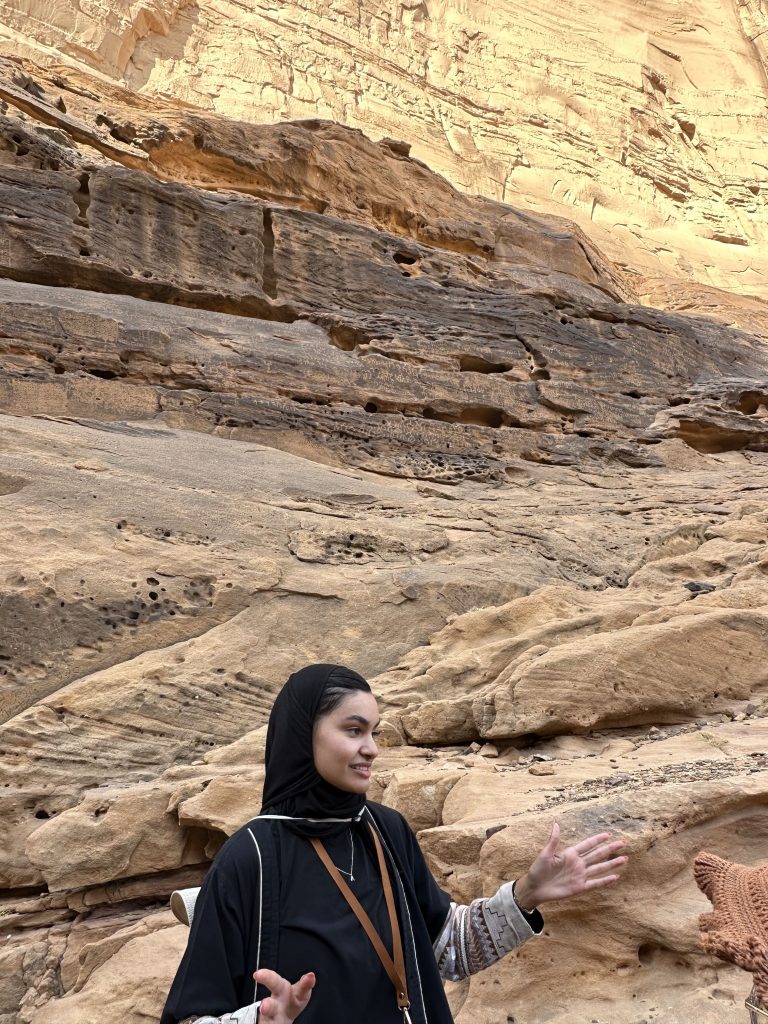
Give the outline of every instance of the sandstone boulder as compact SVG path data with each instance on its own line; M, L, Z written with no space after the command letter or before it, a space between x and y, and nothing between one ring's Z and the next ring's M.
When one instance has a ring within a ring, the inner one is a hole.
M44 824L29 836L26 847L27 856L39 869L50 889L71 889L115 879L152 874L203 861L205 840L204 834L179 829L176 817L167 811L169 792L161 786L132 786L129 791L91 790L76 808L63 812ZM78 851L71 859L62 857L61 850Z

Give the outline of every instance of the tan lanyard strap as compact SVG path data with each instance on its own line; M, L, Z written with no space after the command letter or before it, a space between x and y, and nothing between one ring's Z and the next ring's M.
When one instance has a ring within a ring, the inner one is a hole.
M393 953L395 966L402 983L402 988L397 990L398 998L398 1006L401 1010L409 1006L405 965L399 924L397 916L393 891L389 872L387 868L381 842L375 829L369 824L377 854L380 873L381 873L386 905L391 926L393 946Z
M409 1006L402 942L395 906L393 891L380 840L374 828L369 824L377 854L389 919L392 931L394 959L390 956L368 915L333 863L321 842L315 838L310 839L314 849L355 914L370 940L396 991L398 1008L405 1011Z

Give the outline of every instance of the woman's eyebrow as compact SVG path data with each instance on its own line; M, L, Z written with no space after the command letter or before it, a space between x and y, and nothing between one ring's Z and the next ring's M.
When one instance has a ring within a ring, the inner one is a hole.
M365 726L370 726L370 721L363 716L355 714L353 714L346 717L343 721L345 722L354 721L359 723ZM380 719L374 727L378 727L380 724Z

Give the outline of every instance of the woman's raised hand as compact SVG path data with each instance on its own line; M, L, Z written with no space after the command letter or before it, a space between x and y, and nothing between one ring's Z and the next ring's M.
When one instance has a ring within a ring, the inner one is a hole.
M528 911L544 902L563 899L616 882L620 876L616 871L625 864L628 858L623 855L616 856L625 845L623 840L611 840L611 833L602 833L591 836L572 846L559 851L560 825L554 822L549 840L529 869L525 876L517 880L515 887L515 897L519 905Z
M267 969L261 969L254 973L254 979L270 990L271 995L261 1002L259 1009L259 1019L272 1024L291 1024L308 1005L316 979L313 973L304 974L296 983L292 984L275 972Z

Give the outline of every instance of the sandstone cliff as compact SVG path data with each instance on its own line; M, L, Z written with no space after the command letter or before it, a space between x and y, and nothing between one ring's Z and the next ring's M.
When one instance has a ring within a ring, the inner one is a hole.
M618 262L643 275L697 281L756 296L768 292L768 174L764 142L768 132L768 14L763 0L665 0L571 5L525 0L392 0L384 4L365 2L242 3L237 0L136 0L130 3L24 0L0 1L0 41L6 53L41 54L87 66L140 94L168 97L252 122L297 118L326 118L364 129L369 135L408 139L415 154L463 189L575 220Z
M407 145L320 120L262 126L124 89L108 79L137 74L137 40L172 43L187 17L203 23L203 6L134 6L125 19L105 8L58 25L60 6L34 5L41 64L18 56L0 61L0 553L0 734L4 759L0 1024L91 1024L109 1014L130 1024L154 1021L187 935L165 909L171 889L196 882L225 837L259 807L264 725L273 693L293 667L318 658L346 660L371 678L386 714L386 742L374 794L408 816L445 888L466 901L523 868L557 815L568 838L607 827L626 836L634 858L622 886L547 913L549 938L450 992L458 1022L723 1024L738 1019L748 980L697 950L696 916L708 907L689 870L700 848L748 863L764 858L768 824L766 628L768 624L768 322L763 301L690 281L632 274L578 227L553 215L466 196L409 155ZM101 65L102 76L53 64L53 46Z

